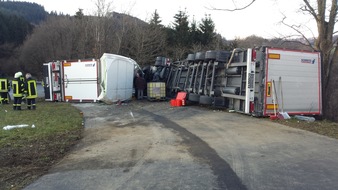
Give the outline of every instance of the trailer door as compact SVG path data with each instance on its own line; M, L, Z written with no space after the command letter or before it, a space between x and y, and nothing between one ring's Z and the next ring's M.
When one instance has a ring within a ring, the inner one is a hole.
M307 52L277 49L270 48L272 49L267 49L266 77L265 115L268 115L273 113L274 104L277 110L286 112L292 115L298 114L311 115L320 115L322 112L322 108L321 101L322 103L321 90L321 69L320 54L317 52Z

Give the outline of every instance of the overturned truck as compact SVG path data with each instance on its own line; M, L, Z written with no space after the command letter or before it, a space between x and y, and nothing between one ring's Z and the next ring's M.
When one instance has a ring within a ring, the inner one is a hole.
M104 53L100 60L92 59L55 61L46 63L43 64L44 72L44 79L45 101L52 101L83 102L93 102L102 101L108 103L130 100L132 98L133 86L133 82L135 71L140 68L137 63L130 58L114 54Z
M207 105L211 105L219 107L225 107L235 111L256 116L268 116L274 114L279 111L286 112L290 115L302 114L305 115L322 115L321 68L321 58L319 52L311 52L290 50L265 47L260 47L253 49L243 49L237 48L232 51L214 51L198 52L194 54L189 54L186 60L176 62L170 65L169 73L166 79L168 94L174 94L180 91L187 92L189 101Z

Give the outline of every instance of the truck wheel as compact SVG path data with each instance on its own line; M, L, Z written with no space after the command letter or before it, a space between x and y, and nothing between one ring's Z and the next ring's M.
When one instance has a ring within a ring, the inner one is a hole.
M208 96L200 96L199 101L200 104L209 105L211 105L213 100L213 98Z
M192 62L195 60L195 54L188 54L187 61Z
M214 106L217 107L228 107L228 99L223 97L215 97L214 100Z
M205 56L205 61L208 62L212 60L215 60L216 58L216 53L218 52L214 51L206 51Z
M189 93L188 99L190 100L188 101L197 102L198 102L200 98L200 95L199 94Z
M205 52L197 52L195 55L195 61L203 61L205 58Z
M231 55L229 51L218 51L216 54L216 61L219 62L228 62L230 58L230 54Z

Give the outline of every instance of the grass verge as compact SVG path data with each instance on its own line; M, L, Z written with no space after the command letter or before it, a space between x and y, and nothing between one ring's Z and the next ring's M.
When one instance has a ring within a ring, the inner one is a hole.
M301 121L294 118L286 120L279 120L273 121L291 127L300 129L305 130L316 133L333 138L338 139L338 123L325 120L317 120L313 122Z
M37 110L29 110L25 109L25 104L22 111L14 111L11 105L0 105L0 175L0 189L20 189L34 181L38 177L46 173L50 167L66 154L72 146L76 144L81 137L82 129L82 117L79 110L67 103L60 103L37 101ZM20 125L25 123L29 127L20 128L16 128L9 130L4 130L3 127L10 125Z

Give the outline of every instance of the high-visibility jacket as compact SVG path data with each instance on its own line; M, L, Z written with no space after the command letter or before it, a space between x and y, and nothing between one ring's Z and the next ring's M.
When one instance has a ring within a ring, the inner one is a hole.
M37 89L36 80L32 79L33 78L28 78L26 82L26 86L25 90L27 94L27 97L25 98L29 99L33 99L38 97Z
M24 83L25 83L25 77L24 76L20 76L19 79L21 81Z
M26 81L24 76L21 76L17 79L20 81L21 81L24 86L23 89L24 87L24 94L27 94L26 88L25 84L26 86Z
M8 79L4 78L0 78L0 92L8 92L9 90L10 85Z
M20 79L16 78L12 80L13 98L14 97L23 97L23 94L25 89L24 84Z

